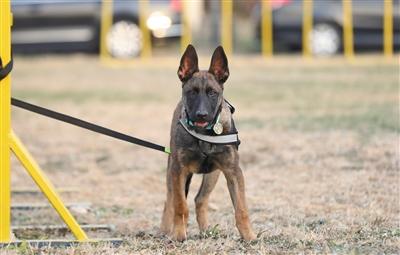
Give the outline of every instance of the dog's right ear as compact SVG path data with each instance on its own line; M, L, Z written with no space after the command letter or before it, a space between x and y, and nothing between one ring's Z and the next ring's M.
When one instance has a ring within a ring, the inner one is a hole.
M180 65L177 72L179 79L183 82L184 82L190 79L194 73L199 71L198 66L198 57L195 48L190 44L189 44L186 49L181 59L180 64Z

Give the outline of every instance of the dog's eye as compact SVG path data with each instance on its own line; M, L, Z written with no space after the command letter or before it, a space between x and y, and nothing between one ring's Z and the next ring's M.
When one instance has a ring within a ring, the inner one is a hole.
M199 92L200 91L196 88L192 89L188 91L188 95L189 95L193 96L198 94Z
M217 95L217 92L211 89L207 90L207 95L211 97L213 97Z

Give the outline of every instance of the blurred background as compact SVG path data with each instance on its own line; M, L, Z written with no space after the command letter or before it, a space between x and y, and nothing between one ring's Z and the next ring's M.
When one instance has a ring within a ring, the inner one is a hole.
M166 190L165 177L167 162L166 154L115 140L13 107L12 124L14 130L52 181L66 203L86 203L89 207L70 209L80 224L111 224L116 227L105 233L89 230L88 237L121 237L127 241L117 249L100 246L78 247L82 254L130 254L134 253L175 254L283 254L323 253L328 254L396 254L400 251L399 138L399 82L400 0L325 0L171 1L29 0L12 0L14 68L12 72L12 96L162 145L168 145L173 110L181 97L181 84L176 74L182 52L189 42L199 51L199 69L208 69L213 50L221 43L228 54L230 76L224 87L224 96L237 108L234 117L242 143L239 151L246 182L246 194L251 217L260 242L249 244L239 242L226 181L221 177L210 199L210 232L204 235L198 233L193 199L201 183L201 175L194 175L188 198L190 212L188 242L178 244L157 236ZM19 210L17 204L49 204L14 157L12 163L12 225L40 227L63 223L53 209L48 207L32 210ZM29 232L15 231L17 238L43 239L74 238L69 231L52 234L41 229ZM72 254L60 248L54 254Z
M312 1L288 0L211 1L153 0L134 1L124 0L105 1L97 0L13 0L12 11L14 16L13 37L14 52L32 53L85 51L96 54L104 46L103 54L108 54L117 58L133 58L139 56L142 51L149 52L153 47L157 52L166 53L182 44L191 42L203 49L222 43L229 52L252 54L269 51L293 54L308 46L312 54L317 56L341 54L344 48L344 37L351 36L351 47L358 51L378 52L383 50L385 42L398 51L400 44L400 0L387 1L379 0L316 0ZM346 25L350 30L350 36L344 33ZM393 34L384 32L386 26ZM351 17L350 22L346 22L346 16ZM350 12L346 12L346 8L350 8Z

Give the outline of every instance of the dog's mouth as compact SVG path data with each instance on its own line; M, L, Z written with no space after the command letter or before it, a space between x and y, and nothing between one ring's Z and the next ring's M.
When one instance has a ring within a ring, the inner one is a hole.
M203 128L207 126L208 124L208 122L206 121L196 121L198 122L194 122L194 124L196 127L200 127Z

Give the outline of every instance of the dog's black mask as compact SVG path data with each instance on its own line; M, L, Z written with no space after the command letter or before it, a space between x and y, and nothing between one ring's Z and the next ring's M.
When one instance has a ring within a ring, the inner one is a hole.
M178 76L182 82L182 99L187 116L196 128L205 128L214 121L223 101L223 85L229 76L228 61L223 49L221 46L217 47L213 54L209 70L207 71L199 71L198 66L198 59L197 54L193 46L189 45L185 51L181 59L178 71Z

